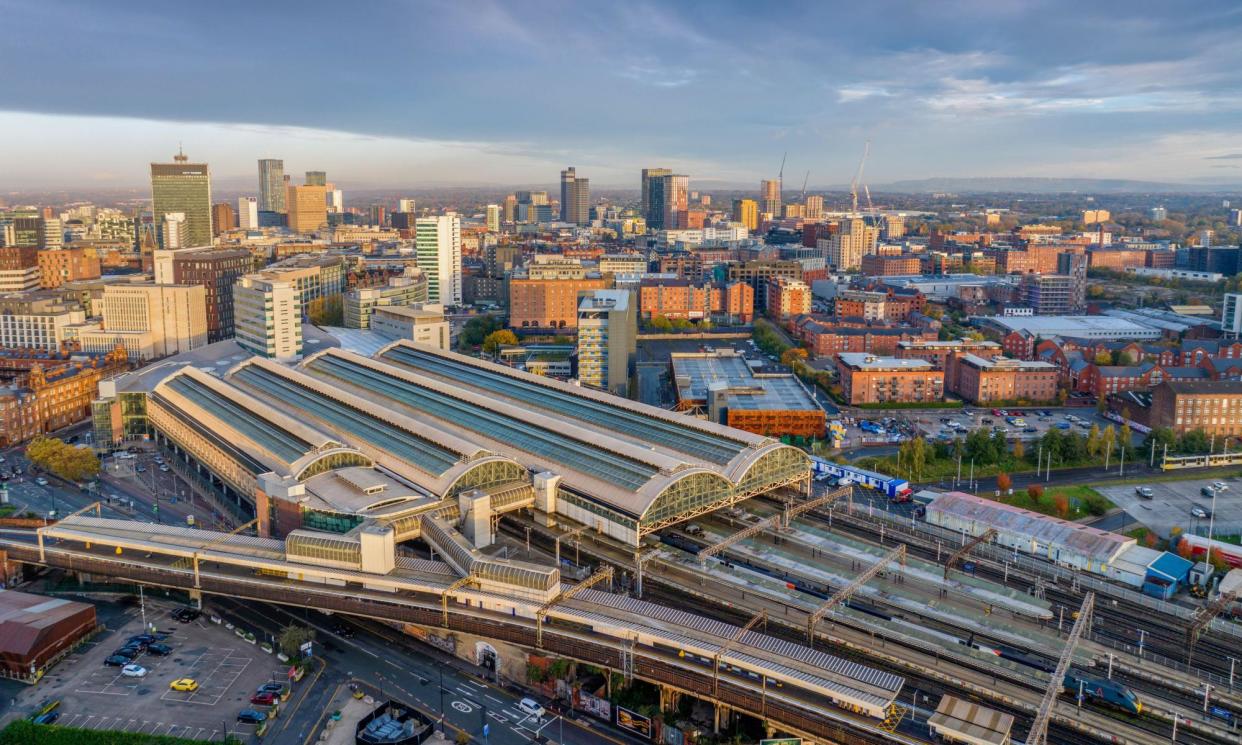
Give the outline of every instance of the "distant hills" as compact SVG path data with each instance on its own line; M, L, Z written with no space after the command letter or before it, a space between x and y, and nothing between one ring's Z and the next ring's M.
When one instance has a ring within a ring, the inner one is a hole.
M1242 188L1237 185L1172 183L1121 179L1009 177L969 177L957 178L942 177L913 180L904 180L871 186L872 191L911 193L949 192L954 193L992 193L1001 192L1034 194L1085 193L1196 193L1235 192Z

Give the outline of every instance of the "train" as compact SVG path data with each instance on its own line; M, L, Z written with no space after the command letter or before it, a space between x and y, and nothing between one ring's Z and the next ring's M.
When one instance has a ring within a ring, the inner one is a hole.
M1115 681L1087 676L1072 670L1065 675L1063 682L1063 692L1075 698L1079 695L1080 689L1085 700L1089 700L1106 705L1136 716L1142 713L1142 702L1130 688Z
M832 462L817 456L811 456L814 477L818 480L837 479L839 483L855 484L880 491L896 502L911 502L913 492L907 480Z
M1190 548L1191 556L1196 558L1205 554L1209 545L1211 546L1212 556L1220 558L1233 568L1242 568L1242 547L1217 540L1210 540L1205 537L1188 533L1183 533L1181 540Z

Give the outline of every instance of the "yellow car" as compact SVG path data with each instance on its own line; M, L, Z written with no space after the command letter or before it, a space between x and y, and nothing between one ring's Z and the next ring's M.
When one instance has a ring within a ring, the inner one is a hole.
M197 690L198 684L193 678L183 678L173 681L170 685L170 690L179 691L192 692Z

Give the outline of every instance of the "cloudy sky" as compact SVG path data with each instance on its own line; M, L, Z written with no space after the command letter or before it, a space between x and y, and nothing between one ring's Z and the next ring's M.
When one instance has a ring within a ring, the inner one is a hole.
M1015 0L819 2L456 0L178 2L133 0L0 0L6 30L0 48L0 189L59 186L140 186L150 160L166 160L181 142L192 159L207 159L221 185L251 183L258 157L283 157L290 173L320 168L345 187L551 183L569 163L600 185L634 186L642 166L671 166L702 180L746 183L774 174L787 150L786 182L848 183L867 139L873 143L866 178L871 183L938 176L1050 176L1238 183L1242 178L1242 5L1236 0L1191 2Z

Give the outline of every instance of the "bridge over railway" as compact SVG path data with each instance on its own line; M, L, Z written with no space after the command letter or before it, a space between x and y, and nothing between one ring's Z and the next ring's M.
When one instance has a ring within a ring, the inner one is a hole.
M772 732L784 732L821 742L862 743L919 742L893 730L902 710L894 703L905 681L897 676L742 627L594 589L569 594L570 585L559 585L551 601L488 590L445 562L400 558L398 568L383 577L305 564L296 567L279 553L276 540L76 516L39 531L0 530L0 560L41 565L75 572L188 591L193 595L212 594L297 606L466 633L596 665L659 686L663 704L685 694L713 703L718 713L730 710L756 717Z

